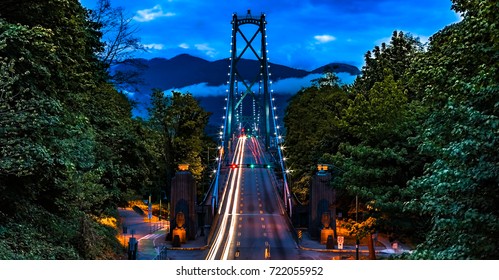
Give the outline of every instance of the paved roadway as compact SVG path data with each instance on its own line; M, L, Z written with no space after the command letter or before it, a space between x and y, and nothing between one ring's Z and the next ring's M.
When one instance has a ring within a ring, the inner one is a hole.
M289 227L288 219L277 197L277 193L272 183L271 170L264 168L243 168L229 169L228 176L221 200L222 205L218 219L218 231L214 233L209 249L205 249L205 237L199 238L184 245L181 250L173 250L168 242L165 242L166 224L157 221L157 216L150 220L136 213L131 209L119 209L123 224L128 227L128 231L123 242L128 241L132 232L139 242L138 259L155 259L163 246L169 247L166 258L172 260L215 259L227 259L260 260L264 259L283 260L323 260L348 254L354 255L350 252L325 252L325 245L321 245L315 240L310 240L305 232L299 250ZM234 153L233 162L239 164L266 164L264 153L256 138L241 138ZM383 247L377 248L381 252L390 253L391 244L386 241ZM363 255L367 254L367 248L363 248Z
M272 183L271 170L262 167L256 168L249 168L245 167L231 169L221 200L219 223L219 230L215 235L206 259L241 259L248 260L277 259L281 260L302 258L300 251L293 238L285 212L277 198L277 193ZM256 138L244 138L239 138L234 154L233 162L239 165L254 164L266 164L264 153Z

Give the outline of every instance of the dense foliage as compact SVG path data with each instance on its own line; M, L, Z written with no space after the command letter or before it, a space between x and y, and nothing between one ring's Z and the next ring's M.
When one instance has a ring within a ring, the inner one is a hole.
M377 231L388 233L392 237L419 244L410 258L439 259L482 259L497 258L499 220L497 206L499 196L498 138L499 73L498 66L499 47L497 33L497 4L486 1L456 1L452 7L463 15L462 21L449 26L432 36L426 49L415 37L395 31L390 42L367 52L361 76L349 87L315 85L301 91L291 99L286 115L286 151L293 170L293 190L306 199L310 179L317 163L331 163L333 175L332 187L337 189L339 210L351 214L355 195L359 198L364 220L369 222L369 228L350 227L364 236Z
M154 90L151 97L150 119L149 123L153 130L157 133L158 140L158 153L161 157L164 164L166 186L170 188L170 183L179 164L189 164L189 169L193 175L199 182L202 177L204 167L201 159L202 153L205 149L205 143L209 143L204 138L204 129L208 122L209 114L203 110L191 94L183 94L179 92L172 92L170 96L166 96L162 91Z
M125 205L127 200L152 194L158 198L165 189L165 160L162 140L157 135L161 133L153 122L133 119L131 113L132 105L126 96L115 89L108 74L107 63L98 56L103 50L99 23L92 21L88 10L84 9L77 0L60 0L28 1L1 1L0 7L0 259L120 259L123 252L117 239L117 206ZM183 150L191 158L183 159L197 168L196 172L202 173L199 151L206 145L202 134L206 122L200 121L195 130L181 126L176 132L184 138L178 140L186 146ZM164 110L183 115L197 110L202 118L207 116L194 101L187 99L191 103L172 106L166 104ZM192 141L189 136L192 131L196 132ZM195 147L190 148L190 142L196 142Z
M407 206L407 210L415 210L430 217L431 224L424 240L412 258L459 259L498 259L499 211L497 206L499 202L499 142L499 42L497 26L499 19L497 12L498 4L494 1L464 1L456 0L454 7L458 12L463 12L464 17L461 22L447 27L435 34L432 38L426 55L416 62L415 81L421 86L424 104L430 108L425 121L421 124L422 132L416 139L421 153L429 155L433 160L426 165L424 175L413 180L409 184L415 196Z

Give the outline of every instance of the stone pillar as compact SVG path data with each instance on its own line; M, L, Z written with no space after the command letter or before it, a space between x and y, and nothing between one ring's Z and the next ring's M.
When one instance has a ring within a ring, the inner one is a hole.
M182 212L185 218L185 222L183 226L186 230L187 238L191 240L195 239L197 232L197 228L198 224L196 207L197 203L196 198L196 183L194 178L189 171L178 171L172 180L171 195L170 193L171 201L171 219L170 233L173 238L173 229L177 229L176 221L175 219L178 213Z
M329 229L333 229L333 237L336 238L336 213L335 208L336 198L335 191L330 186L332 175L328 172L319 171L313 178L310 190L309 215L309 221L308 230L312 239L321 239L321 230L325 228L322 223L322 219L323 215L328 215L330 218L330 222ZM327 239L328 234L325 238Z

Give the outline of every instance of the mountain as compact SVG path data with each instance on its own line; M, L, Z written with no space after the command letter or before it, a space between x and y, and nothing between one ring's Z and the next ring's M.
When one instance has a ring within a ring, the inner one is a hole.
M216 121L224 106L225 90L220 88L227 84L230 62L228 58L214 61L209 61L186 54L182 54L169 59L162 58L144 59L132 59L123 64L119 65L113 69L115 73L119 72L130 73L135 72L140 83L132 90L128 90L130 97L137 105L134 111L135 116L147 117L147 108L150 102L150 93L153 88L164 90L180 89L190 86L198 85L197 90L188 89L194 96L199 99L201 104L207 111L217 113L211 117L210 122ZM342 63L331 63L310 71L297 69L278 64L269 63L271 76L274 86L277 82L292 78L304 78L313 74L322 74L326 68L336 73L346 73L353 76L360 74L360 70L354 66ZM238 64L238 70L243 77L251 79L257 77L260 65L258 61L241 58ZM303 87L310 85L310 80L299 80L278 91L280 94L289 95L296 93ZM215 94L208 94L210 88L216 88Z
M150 60L140 59L136 59L130 60L126 63L118 66L113 70L123 72L139 70L139 78L143 83L137 87L141 93L148 92L153 88L157 88L162 90L175 89L179 89L187 86L204 83L208 86L218 86L226 84L228 78L227 76L230 64L228 59L217 60L212 62L186 54L182 54L170 59L160 58L154 58ZM288 78L302 78L308 75L318 73L323 73L324 69L328 67L337 73L342 72L357 76L360 72L358 68L351 65L340 63L332 63L316 69L312 71L301 70L269 62L271 77L274 82ZM259 69L259 62L255 60L241 59L238 63L238 69L243 77L255 77L256 73L252 73L252 69Z
M355 66L343 63L330 63L330 64L320 67L310 72L311 73L315 73L320 74L324 73L325 70L329 69L336 73L348 73L353 76L357 76L357 75L361 74L360 70Z

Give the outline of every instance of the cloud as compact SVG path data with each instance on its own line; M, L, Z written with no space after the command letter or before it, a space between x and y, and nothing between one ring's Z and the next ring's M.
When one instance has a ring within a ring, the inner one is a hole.
M203 52L210 57L214 57L217 53L218 54L215 49L209 46L210 45L205 43L203 44L195 44L195 48L198 50Z
M132 18L135 20L141 22L148 22L160 17L170 17L175 16L175 13L168 12L166 13L163 11L161 5L157 4L159 5L157 5L150 9L139 10L137 11L137 15Z
M166 90L165 91L166 93L170 93L172 91L177 91L185 93L187 92L191 93L196 96L219 96L226 95L226 90L228 89L227 85L215 86L208 86L207 83L199 83L201 84L196 84L187 86L182 88L174 88Z
M315 68L334 61L350 61L359 66L363 65L365 52L373 48L377 40L391 35L393 30L406 30L429 37L444 26L462 20L459 14L450 9L451 1L419 0L310 0L300 1L278 0L267 1L259 0L229 1L225 0L201 1L197 0L127 1L112 0L112 2L130 12L141 31L137 34L144 43L163 43L165 49L139 53L140 58L155 56L172 57L180 53L187 53L205 58L223 59L229 56L232 13L236 12L239 17L245 17L247 8L251 8L252 16L259 16L261 12L266 13L269 57L273 61L302 69ZM195 42L212 48L209 54L194 47ZM88 8L95 8L97 0L80 0ZM149 24L152 22L165 21L164 24ZM238 39L238 47L246 42ZM253 33L245 33L249 40ZM289 36L291 29L294 36ZM308 49L309 45L316 47Z
M318 35L314 36L314 38L317 42L318 43L327 43L335 40L337 39L333 36L325 34L326 35Z
M150 44L146 44L142 45L147 49L152 50L160 50L164 49L164 45L162 44L157 44L154 43Z
M291 95L297 93L300 89L308 87L312 85L312 80L317 79L323 76L322 74L311 74L301 78L290 78L273 81L270 87L275 93L280 94L289 94ZM206 83L201 83L179 88L173 88L163 91L168 94L172 91L177 91L185 93L188 92L196 96L223 96L227 95L227 90L230 88L226 84L218 86L211 86ZM335 73L340 79L341 83L346 84L352 84L356 76L353 76L347 73Z
M131 98L133 98L135 94L135 92L125 90L121 91L126 95Z
M311 74L301 78L289 78L276 81L272 83L271 88L275 93L282 94L294 94L300 90L300 89L311 86L311 81L314 79L318 78L322 75L320 74Z
M177 46L183 49L189 49L189 45L186 43L181 43L181 44Z
M300 89L312 86L312 81L316 79L321 78L324 74L311 74L301 78L289 78L276 81L272 84L271 88L275 93L286 94L290 94L292 95L298 92ZM353 76L348 73L334 73L340 79L340 83L345 84L352 84L356 76Z

